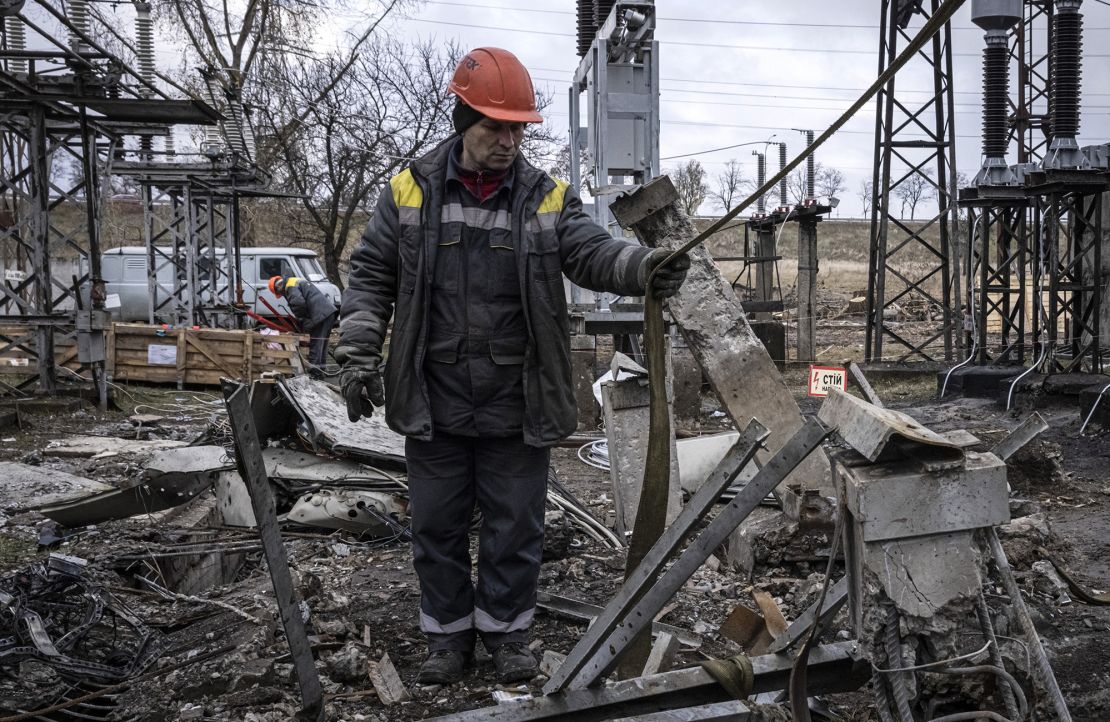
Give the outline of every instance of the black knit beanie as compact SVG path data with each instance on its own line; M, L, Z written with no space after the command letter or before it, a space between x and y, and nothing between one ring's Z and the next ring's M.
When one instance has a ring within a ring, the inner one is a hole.
M470 127L483 119L483 114L466 104L460 99L456 99L456 103L452 112L452 118L455 130L460 136Z

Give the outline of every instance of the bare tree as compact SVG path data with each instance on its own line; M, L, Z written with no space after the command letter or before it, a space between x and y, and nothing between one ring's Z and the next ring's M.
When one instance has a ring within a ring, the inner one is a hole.
M808 197L807 169L804 164L795 169L787 178L787 185L788 195L795 205L802 204ZM815 162L815 177L819 178L821 173L824 171L824 166L819 162Z
M933 186L929 176L930 171L913 170L894 190L895 196L902 202L901 217L906 219L906 207L909 206L909 219L915 218L916 207L925 195L927 190Z
M870 218L873 200L873 190L874 186L872 181L866 180L861 182L857 190L857 196L860 200L863 208L863 217Z
M454 100L445 89L459 52L456 47L428 41L412 48L397 40L376 40L336 82L336 72L344 62L343 57L331 57L319 62L288 62L288 57L264 64L260 71L268 112L261 117L260 158L269 160L280 188L301 196L304 213L289 224L291 240L320 244L328 278L341 285L341 263L356 225L370 212L379 192L390 177L452 132L450 110Z
M670 174L672 181L679 196L680 204L689 216L694 216L708 195L709 187L705 180L706 176L705 170L697 159L693 159L678 165Z
M571 177L571 160L570 145L568 141L559 147L552 162L546 168L547 172L554 177L569 181ZM583 187L591 185L594 181L594 174L591 159L587 151L580 151L579 158L579 176Z
M816 175L816 188L819 196L830 198L836 196L847 188L845 184L845 176L843 172L837 169L829 167L821 167Z
M746 186L746 181L742 166L737 159L730 159L726 164L725 169L717 175L713 188L708 195L726 214L740 199L740 195Z

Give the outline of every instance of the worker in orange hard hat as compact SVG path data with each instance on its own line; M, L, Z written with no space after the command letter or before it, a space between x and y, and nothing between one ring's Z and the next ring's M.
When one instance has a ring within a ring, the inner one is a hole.
M322 375L322 369L325 364L329 338L338 316L338 311L331 299L307 280L295 276L285 277L279 275L269 278L268 288L276 297L285 299L304 332L309 334L309 373L314 376Z
M478 637L490 652L500 682L511 683L533 678L539 670L529 645L541 558L550 447L576 430L577 415L570 364L569 322L564 292L564 274L581 287L628 296L676 294L690 262L684 257L661 269L647 289L648 275L669 253L613 237L587 215L574 188L531 165L519 152L527 123L542 123L529 73L512 53L498 48L477 48L462 57L448 88L458 98L452 115L456 134L390 180L352 257L336 359L343 363L342 388L351 422L384 405L388 426L405 436L415 566L421 589L419 620L430 650L416 677L420 685L458 682L471 661ZM472 583L469 531L474 506L481 510L476 584ZM391 318L389 361L381 377L381 353Z

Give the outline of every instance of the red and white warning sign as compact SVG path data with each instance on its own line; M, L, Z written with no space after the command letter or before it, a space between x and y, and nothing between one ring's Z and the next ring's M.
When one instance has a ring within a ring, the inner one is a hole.
M835 388L847 392L847 373L846 368L810 365L809 373L808 395L812 397L825 397L829 395L829 390Z

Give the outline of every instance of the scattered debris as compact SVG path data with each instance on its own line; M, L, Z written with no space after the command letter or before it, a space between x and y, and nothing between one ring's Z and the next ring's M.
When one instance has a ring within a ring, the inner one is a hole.
M387 706L405 702L412 698L402 682L388 654L386 654L377 662L368 662L368 669L369 677L382 703Z

